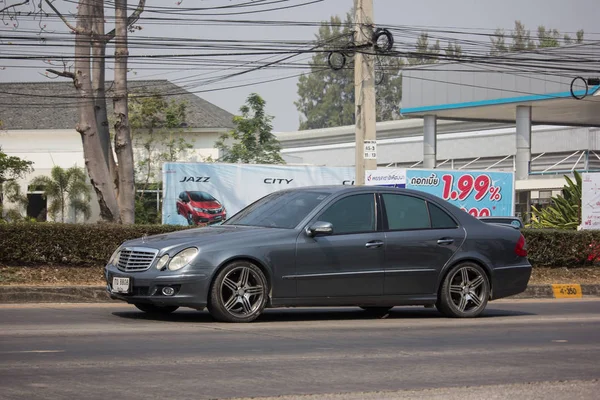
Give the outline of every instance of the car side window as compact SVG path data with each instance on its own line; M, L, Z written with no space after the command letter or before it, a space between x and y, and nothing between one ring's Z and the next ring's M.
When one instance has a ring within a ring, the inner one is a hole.
M405 195L389 194L382 194L387 215L388 229L393 230L429 229L431 226L429 214L425 200L415 197Z
M429 202L428 205L431 219L432 229L443 229L456 228L457 224L452 217L451 217L444 211L433 203Z
M365 232L371 232L376 230L376 219L374 194L372 193L348 196L337 201L333 204L318 217L319 221L330 222L333 226L334 234L347 234Z

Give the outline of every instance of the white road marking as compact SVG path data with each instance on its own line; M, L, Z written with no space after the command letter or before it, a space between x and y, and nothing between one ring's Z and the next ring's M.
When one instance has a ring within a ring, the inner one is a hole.
M66 351L64 350L27 350L23 351L0 351L0 354L13 354L32 353L63 353Z

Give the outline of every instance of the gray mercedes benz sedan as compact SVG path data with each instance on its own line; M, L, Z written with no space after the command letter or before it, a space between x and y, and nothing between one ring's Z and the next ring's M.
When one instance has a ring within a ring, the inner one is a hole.
M186 230L127 241L115 251L105 269L108 291L112 298L125 301L148 313L170 313L180 307L207 308L216 320L234 322L248 322L257 318L266 307L323 306L357 306L369 311L385 311L397 305L435 305L444 315L452 317L475 317L481 314L489 301L525 291L531 272L524 238L520 231L509 227L484 223L458 208L434 196L414 190L367 186L318 186L279 191L265 196L242 210L221 225Z

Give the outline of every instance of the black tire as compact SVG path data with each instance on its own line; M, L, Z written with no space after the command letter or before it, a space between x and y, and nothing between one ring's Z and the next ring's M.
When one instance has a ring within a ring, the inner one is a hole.
M490 293L490 284L485 270L479 265L469 262L465 262L452 267L446 276L439 291L436 306L439 311L447 317L460 318L471 318L479 316L484 310L489 299Z
M383 314L387 312L393 308L392 306L359 306L360 308L369 313L378 314Z
M250 322L258 318L264 309L267 303L269 289L267 280L261 269L252 263L245 261L234 261L223 268L214 279L209 295L208 308L209 312L216 320L224 322ZM245 283L241 273L243 269L247 269L247 277ZM234 283L236 287L231 287Z
M144 312L149 314L162 315L166 315L171 313L175 311L180 307L176 306L158 306L150 304L134 304L136 308Z

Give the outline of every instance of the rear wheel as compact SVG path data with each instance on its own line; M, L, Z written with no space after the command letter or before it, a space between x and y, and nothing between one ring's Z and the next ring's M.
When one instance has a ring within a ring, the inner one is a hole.
M449 317L462 318L476 317L480 315L486 307L490 293L490 287L487 275L481 266L473 263L461 263L452 268L447 275L440 290L436 306L440 312Z
M219 272L214 281L210 294L208 309L212 316L219 321L230 322L250 322L256 319L262 312L266 305L268 293L268 286L267 281L262 271L255 265L246 261L237 261L228 265Z
M151 314L164 315L169 314L175 311L180 307L176 306L158 306L150 304L134 304L136 308L146 313Z

